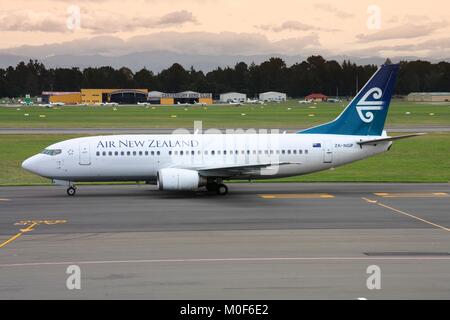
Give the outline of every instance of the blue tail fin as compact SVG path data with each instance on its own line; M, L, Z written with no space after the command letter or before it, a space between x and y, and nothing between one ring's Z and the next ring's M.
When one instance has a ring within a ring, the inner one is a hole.
M331 134L354 135L381 135L383 130L399 67L399 64L389 64L381 66L340 115L334 120L328 123L297 132L303 134Z

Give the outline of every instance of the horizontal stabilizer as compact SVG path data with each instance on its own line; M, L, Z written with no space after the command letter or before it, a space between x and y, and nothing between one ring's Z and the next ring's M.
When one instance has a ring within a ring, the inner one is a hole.
M412 137L425 135L427 133L414 133L416 134L411 134L399 136L391 137L385 137L376 139L368 140L357 142L359 145L374 144L381 142L392 141L407 138Z

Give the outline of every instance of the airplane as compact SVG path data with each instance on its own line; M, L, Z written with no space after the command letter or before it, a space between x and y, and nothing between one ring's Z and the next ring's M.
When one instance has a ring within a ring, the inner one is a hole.
M333 121L294 133L268 134L198 134L146 135L118 135L85 137L67 140L50 145L40 153L25 160L22 164L23 169L52 180L55 184L66 186L68 196L76 195L76 182L117 181L144 181L150 184L156 184L159 190L178 191L193 191L203 188L221 195L228 194L228 188L223 182L232 179L240 180L266 179L301 175L326 170L364 159L389 150L394 141L423 134L419 133L391 137L387 135L384 126L399 67L399 64L385 64L380 67L339 116Z
M54 102L50 102L48 103L38 104L38 106L42 107L46 107L48 108L56 106L65 106L65 103L61 102L57 102L53 103Z
M149 106L151 104L148 102L138 102L137 105Z
M252 99L248 98L246 102L248 104L262 104L263 102L257 99Z
M299 100L298 103L301 104L309 104L313 102L310 100L308 100L304 99L306 100Z

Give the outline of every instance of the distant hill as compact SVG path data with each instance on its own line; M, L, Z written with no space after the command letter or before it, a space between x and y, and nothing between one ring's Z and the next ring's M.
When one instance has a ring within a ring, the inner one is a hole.
M258 64L269 59L271 57L280 57L289 65L306 60L305 56L297 55L293 56L277 54L245 55L211 55L189 54L181 54L168 51L149 51L145 52L138 52L115 56L97 55L80 55L60 54L37 59L42 62L48 67L78 67L82 69L88 67L111 66L115 68L119 68L125 66L134 71L140 70L145 67L154 72L159 72L176 62L181 64L187 69L193 66L197 70L201 70L207 72L219 67L233 66L237 63L242 61L248 64L254 62ZM374 64L379 65L385 61L386 57L377 57L359 58L348 56L332 56L330 57L324 57L328 60L336 60L341 63L344 60L349 60L359 65ZM21 61L27 61L33 57L24 56L0 53L0 68L6 68L9 66L14 66ZM404 57L403 60L415 60L420 58L414 57ZM394 63L400 59L393 59Z

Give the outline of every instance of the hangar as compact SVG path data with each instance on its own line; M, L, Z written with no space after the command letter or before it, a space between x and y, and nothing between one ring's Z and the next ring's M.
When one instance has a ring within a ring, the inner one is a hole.
M159 91L150 91L148 94L147 98L147 102L148 102L151 104L159 104L161 103L161 99L164 93Z
M144 90L132 89L124 89L120 90L117 90L110 93L109 98L109 102L112 102L120 104L135 104L148 101L147 100L147 92L143 91Z
M450 92L411 92L407 97L407 101L414 102L449 102L450 100Z
M138 102L143 102L147 100L148 89L81 89L81 95L82 103L87 104L98 104L110 102L115 102L121 104L135 104ZM142 96L144 96L144 100L142 100Z
M212 104L213 102L211 93L200 93L192 91L184 91L177 93L163 93L160 100L160 104L176 104L181 103L185 104L186 103L190 104L199 103Z
M246 94L235 92L230 92L226 93L220 94L220 102L224 103L233 102L239 102L243 103L245 102L247 98Z
M286 94L284 93L270 91L268 92L260 93L259 96L259 100L262 101L278 101L276 102L282 101L286 101Z
M44 91L41 95L43 104L44 103L54 103L75 104L79 104L82 102L81 93L79 92L60 92L48 91Z
M311 93L305 97L305 100L310 101L320 102L321 101L327 101L329 97L321 93Z

